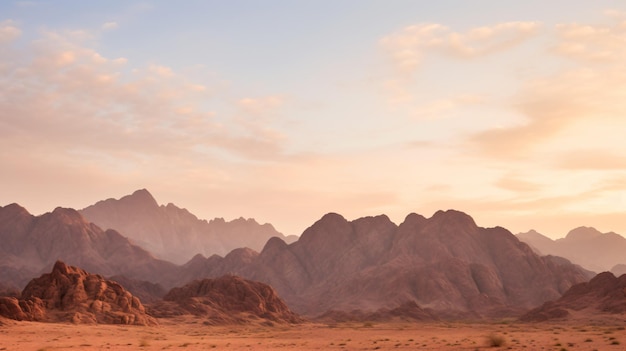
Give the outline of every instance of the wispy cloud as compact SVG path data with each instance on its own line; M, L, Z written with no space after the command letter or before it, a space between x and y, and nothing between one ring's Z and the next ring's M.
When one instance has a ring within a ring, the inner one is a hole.
M0 79L0 88L3 92L0 108L3 112L0 122L3 138L0 143L23 151L3 157L24 157L46 151L49 157L58 157L52 155L88 154L110 164L130 158L157 158L183 154L207 156L227 152L246 158L277 158L282 152L284 137L276 137L275 132L267 125L261 130L257 125L238 122L240 117L239 108L261 119L263 114L280 109L281 99L277 97L257 99L241 98L234 102L227 95L218 100L204 83L195 82L166 66L155 64L135 68L128 74L128 60L124 58L107 58L87 45L96 38L90 32L75 31L66 33L48 32L43 34L45 39L35 41L21 53L17 51L0 62L10 79ZM11 22L3 22L0 32L3 38L15 38L21 31ZM13 50L5 39L1 50L7 52ZM207 102L212 102L213 107L207 107ZM223 123L226 119L234 123Z
M113 30L119 27L117 22L110 21L112 22L106 22L100 27L104 30Z
M506 22L490 26L476 27L464 32L457 32L446 26L433 23L412 25L405 28L380 40L381 45L388 53L398 71L405 74L410 74L416 71L426 55L439 54L452 58L467 59L488 55L508 49L521 43L536 35L541 25L535 22Z
M525 81L520 90L512 99L511 107L521 118L517 123L482 131L472 136L471 140L484 154L505 159L527 157L534 152L545 152L547 144L553 144L558 140L565 144L570 143L573 137L580 141L594 139L597 147L605 142L600 135L591 135L589 130L579 126L586 124L590 126L606 124L624 125L626 112L626 70L624 44L626 31L621 23L613 26L571 24L556 26L559 35L555 40L558 54L577 60L577 65L563 65L565 68L554 74ZM572 130L577 127L582 131L574 137ZM606 130L608 134L616 131Z
M11 42L17 38L21 35L21 30L17 26L15 22L10 20L0 22L0 44L4 44L10 42Z

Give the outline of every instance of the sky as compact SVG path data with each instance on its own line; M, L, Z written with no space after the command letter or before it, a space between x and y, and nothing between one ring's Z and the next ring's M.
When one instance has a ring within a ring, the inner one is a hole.
M532 229L556 239L577 226L591 226L603 231L626 232L626 2L605 0L503 1L496 0L438 1L403 0L229 1L41 1L0 1L0 206L16 202L38 215L60 206L80 209L106 198L118 198L145 187L161 204L173 203L204 219L250 217L270 223L281 233L298 235L327 212L338 212L348 219L385 214L398 224L412 211L429 217L438 210L455 209L469 213L481 227L502 226L517 234Z

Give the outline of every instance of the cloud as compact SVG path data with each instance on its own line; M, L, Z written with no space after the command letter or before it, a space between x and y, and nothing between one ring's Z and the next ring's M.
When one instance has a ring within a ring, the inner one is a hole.
M10 20L0 22L0 44L5 44L13 41L18 38L21 34L21 30L18 28L14 22Z
M246 98L240 99L237 103L240 108L246 113L252 115L265 115L269 113L272 113L278 109L283 105L285 101L284 97L278 96L266 96L268 97L254 98Z
M493 184L500 188L517 193L522 193L527 195L529 193L535 193L541 190L541 186L539 184L523 179L519 175L513 174L506 174Z
M626 170L626 155L622 155L615 151L596 149L584 149L580 150L570 151L559 155L555 160L556 166L568 170L599 170L603 171L612 170Z
M446 26L439 24L420 24L409 26L393 34L383 37L380 42L399 72L407 74L415 72L426 55L436 53L452 58L467 59L491 54L506 50L522 43L535 35L541 25L535 22L506 22L491 26L477 27L464 32L456 32Z
M236 104L228 94L217 98L206 83L195 82L168 67L156 64L135 68L127 74L128 59L105 57L88 45L96 38L88 32L73 31L69 32L44 32L41 37L18 51L5 42L0 49L13 54L1 59L0 66L9 78L0 80L0 89L3 93L0 99L0 131L2 148L19 150L19 152L1 154L2 159L15 158L54 158L61 164L81 160L97 160L102 167L118 168L131 171L146 162L157 164L156 160L162 160L164 164L186 164L179 156L185 155L202 163L209 159L221 158L231 155L246 160L263 160L282 157L285 138L267 125L260 129L252 124L238 123L239 109L257 113L259 118L270 109L280 110L280 99L273 97L257 99L235 99ZM19 33L19 29L9 29L6 33ZM4 27L15 27L4 23Z
M457 105L459 101L435 101L433 106L416 106L414 101L415 95L409 87L415 82L415 74L420 71L422 64L430 57L436 56L463 61L484 57L508 50L521 44L537 35L541 25L535 22L505 22L490 26L476 27L463 32L458 32L442 24L430 23L412 25L380 39L379 44L391 62L394 72L388 79L384 80L383 86L389 97L389 102L393 105L412 104L411 110L418 114L425 114L430 115L437 110L449 110L451 105Z
M112 30L118 28L118 23L116 22L106 22L100 27L104 30Z
M446 117L459 108L484 104L487 100L487 98L483 96L475 94L462 94L452 97L439 99L423 104L422 104L414 109L413 114L417 119L433 119Z
M557 153L562 153L563 145L579 146L582 142L593 143L594 152L580 154L566 153L563 160L557 161L558 167L581 168L584 162L588 162L587 168L610 168L610 160L605 155L610 155L613 146L610 141L617 137L618 130L626 126L626 32L626 20L621 13L611 12L606 24L558 24L549 52L555 54L561 69L552 74L527 80L511 100L511 106L520 118L516 123L482 131L471 136L471 143L486 155L506 159L531 157L540 152L545 153L552 149ZM563 65L563 58L574 61ZM618 158L614 164L620 168ZM602 129L602 126L614 125Z
M600 63L614 61L622 61L626 60L626 15L613 11L606 14L613 19L614 23L607 25L592 25L575 23L565 24L560 24L556 26L559 42L552 48L556 53L575 60L593 63Z

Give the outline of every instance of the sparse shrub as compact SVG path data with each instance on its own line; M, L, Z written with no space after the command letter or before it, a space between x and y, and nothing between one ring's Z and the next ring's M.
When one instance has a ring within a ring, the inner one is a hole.
M504 346L506 342L504 337L500 335L494 334L490 334L487 338L487 345L490 347L500 347Z
M615 340L611 342L611 345L618 345L621 343L619 341Z
M145 347L150 346L149 342L145 339L142 339L139 344L139 347Z

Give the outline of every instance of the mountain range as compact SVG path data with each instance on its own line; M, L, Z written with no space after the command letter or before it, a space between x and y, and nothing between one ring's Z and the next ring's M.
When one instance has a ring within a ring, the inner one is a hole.
M353 310L374 311L384 308L395 308L411 300L443 316L501 316L514 315L552 299L556 299L572 285L588 280L592 274L562 258L547 256L542 258L504 228L482 228L477 226L471 217L461 212L450 210L437 212L429 219L415 213L408 215L403 223L396 225L386 216L367 217L349 221L337 214L329 213L306 230L296 242L288 244L278 238L271 238L260 253L247 249L236 249L223 258L215 256L207 258L197 256L185 265L189 280L194 276L215 277L227 273L235 274L272 285L295 312L311 316L319 315L329 310Z
M554 255L563 257L590 270L597 272L611 271L618 276L626 272L626 238L614 232L602 233L596 229L591 227L580 227L570 231L564 238L553 240L533 230L525 233L518 233L517 237L528 244L541 255Z
M0 208L0 285L23 287L29 279L46 271L59 259L104 276L117 276L133 294L158 300L165 291L197 279L217 278L226 274L236 275L272 286L295 313L318 317L329 311L390 311L420 315L425 311L444 317L516 316L547 301L556 299L572 285L589 280L593 274L559 257L539 255L503 227L481 228L466 214L455 210L439 211L429 218L412 213L398 226L386 216L365 217L350 221L335 213L328 213L307 229L296 241L289 243L280 237L271 237L259 252L246 246L235 249L223 256L197 254L185 264L179 265L160 259L128 238L130 234L111 229L104 230L89 221L78 211L61 207L40 216L34 216L16 203ZM124 200L105 201L116 205L127 200L147 199L148 191L139 191ZM152 201L154 209L166 209Z
M105 276L120 275L135 279L152 281L171 286L177 281L179 267L167 261L157 259L149 252L131 242L115 230L104 230L88 221L75 210L60 207L51 212L35 217L18 204L11 204L0 208L0 281L3 285L22 289L29 280L49 270L57 260L61 259L68 263Z
M79 211L86 219L102 228L113 229L125 235L135 243L149 251L159 258L178 264L184 263L197 254L208 256L215 254L225 255L234 249L242 247L248 247L254 250L260 251L269 238L278 237L288 242L297 241L297 236L293 235L287 237L280 233L270 224L259 224L253 219L247 219L241 218L226 222L223 218L218 218L208 221L199 219L188 211L173 204L159 205L147 189L141 189L119 199L106 199Z

